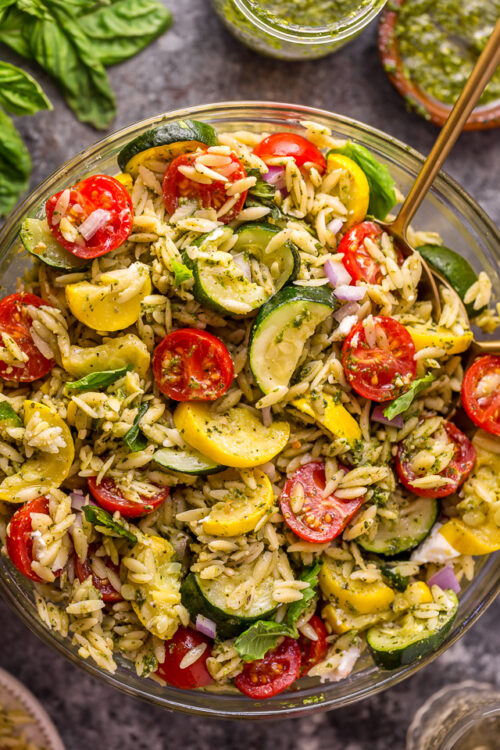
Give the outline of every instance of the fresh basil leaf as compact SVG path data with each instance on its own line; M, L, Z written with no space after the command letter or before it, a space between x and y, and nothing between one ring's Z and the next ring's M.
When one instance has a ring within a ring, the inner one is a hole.
M140 406L132 426L126 434L124 435L123 440L131 452L137 452L143 450L147 447L147 440L141 431L139 425L140 421L149 408L149 404L145 403Z
M275 648L279 640L283 636L288 636L294 638L298 637L297 630L284 623L279 623L272 621L265 621L261 620L253 624L246 630L237 637L234 646L236 651L244 661L253 661L261 659L272 649Z
M287 611L286 622L291 627L295 627L296 623L307 608L310 602L317 594L318 580L318 576L321 569L321 563L318 563L303 569L299 579L308 583L308 588L302 590L303 598L290 604Z
M408 409L417 395L424 390L435 380L435 376L431 373L429 373L422 378L413 381L406 392L391 402L383 411L384 416L388 419L392 419Z
M27 38L27 34L32 20L14 6L10 6L7 10L3 20L0 15L0 42L5 44L21 56L30 59L32 56Z
M0 61L0 105L9 113L16 115L31 115L40 110L48 109L52 109L52 105L37 82L32 76L15 66L5 62Z
M31 169L31 161L29 153L11 119L0 109L0 216L5 215L13 208L21 194L25 192L28 188Z
M172 20L172 14L159 0L119 0L108 7L102 7L81 17L78 24L92 41L92 46L101 63L106 66L113 65L124 61L138 53L170 27Z
M172 269L174 273L174 283L175 287L179 286L185 281L190 280L193 276L192 271L183 263L176 260L172 260L171 263Z
M22 426L23 422L22 421L13 408L7 401L0 401L0 421L5 421L7 420L13 423L12 426Z
M363 146L352 142L348 142L342 147L334 149L331 153L341 153L354 161L363 171L369 184L370 194L368 213L376 218L383 220L396 204L397 200L394 181L385 165L377 161L370 151Z
M45 4L42 0L16 0L16 6L19 11L40 19L47 18L45 19L50 19L50 14Z
M7 10L13 5L16 0L0 0L0 24L2 23L3 19L7 14Z
M251 177L252 176L256 177L257 181L254 187L249 188L248 193L254 197L266 200L273 200L275 193L275 187L265 181L261 174L260 170L251 168L247 170L247 176Z
M124 538L132 544L137 543L137 537L119 521L114 520L110 513L96 505L84 505L82 509L86 520L90 523L96 526L101 526Z
M105 388L123 376L132 369L132 365L128 365L121 368L114 370L99 371L90 373L76 381L66 382L65 387L67 391L74 391L79 392L87 390L93 390L97 388Z

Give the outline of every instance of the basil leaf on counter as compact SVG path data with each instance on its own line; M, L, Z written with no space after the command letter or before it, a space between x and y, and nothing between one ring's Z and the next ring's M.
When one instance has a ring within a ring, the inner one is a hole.
M289 626L294 627L302 614L308 607L310 602L317 594L318 580L318 576L321 569L321 563L315 563L314 565L304 568L298 579L304 581L309 584L308 588L302 590L303 599L290 603L287 612L286 621Z
M139 423L142 418L149 408L149 404L145 403L140 406L132 426L126 434L124 435L123 440L131 452L137 452L143 450L147 447L147 439L140 430Z
M12 209L21 194L27 190L29 183L29 178L31 170L31 161L29 153L11 119L0 109L0 215L5 215Z
M172 14L159 0L119 0L108 6L102 7L82 16L79 20L79 24L91 41L93 50L103 65L108 66L123 62L138 53L168 29L172 22Z
M421 378L413 381L406 392L391 402L383 411L384 416L388 419L392 419L408 409L417 395L428 387L435 379L435 375L429 373Z
M110 513L103 509L97 506L88 504L90 505L84 505L82 509L86 520L93 525L103 527L124 538L132 544L137 543L137 537L120 522L114 520Z
M19 68L8 63L0 61L0 105L6 111L11 114L18 115L30 115L40 110L47 109L52 109L52 105L39 85L32 76L26 73Z
M294 638L298 637L297 630L284 623L279 623L272 621L265 621L261 620L253 624L246 630L237 637L234 646L236 651L244 661L251 661L262 659L271 649L275 648L279 640L283 636L288 636Z
M26 32L28 24L32 19L27 19L25 14L20 11L14 6L9 6L3 19L0 17L0 42L5 44L21 56L30 59L31 55L29 44L26 38Z
M98 388L105 388L123 376L132 369L132 365L128 365L121 368L114 370L99 371L90 373L76 381L67 382L65 385L66 390L80 392L80 391L91 390Z

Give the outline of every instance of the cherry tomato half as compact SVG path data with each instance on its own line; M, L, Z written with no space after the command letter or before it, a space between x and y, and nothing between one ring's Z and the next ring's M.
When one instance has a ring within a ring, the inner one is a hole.
M347 379L356 392L366 398L379 402L392 400L406 391L416 374L415 347L408 331L394 318L383 316L372 317L376 341L369 343L366 333L367 318L354 326L344 342L342 350L342 364Z
M320 173L325 173L327 164L325 157L314 144L302 136L291 132L281 132L272 134L261 141L254 149L254 153L266 163L270 160L283 156L289 156L293 157L298 167L300 168L309 163L314 165Z
M92 578L92 585L100 592L102 599L105 603L115 603L123 599L120 593L114 588L109 579L100 577L92 568L92 558L96 549L96 544L89 547L87 558L82 563L77 556L75 562L75 572L80 582L84 582L91 574ZM119 575L119 568L113 563L109 557L98 558L109 568Z
M159 665L156 673L170 685L183 689L192 689L206 686L214 682L206 666L207 660L211 654L212 642L208 637L201 633L192 629L180 626L173 637L165 643L165 658L163 663ZM206 644L206 648L195 662L184 668L180 666L185 655L202 644Z
M213 401L223 395L228 389L233 379L234 371L231 356L222 341L208 332L189 328L172 331L156 347L153 358L153 372L156 383L161 392L168 397L178 401L190 401L194 400Z
M8 555L15 567L26 577L36 582L42 582L42 580L32 569L31 564L33 560L33 552L32 525L31 513L49 514L49 502L47 498L42 496L29 501L15 512L10 521L6 538L6 547ZM60 572L53 574L58 576Z
M144 496L140 496L140 503L127 499L117 487L112 478L104 477L98 485L95 477L88 477L88 483L89 489L92 495L95 499L103 508L111 513L119 511L122 516L126 518L134 518L146 515L158 508L169 495L170 489L167 487L159 487L157 493L151 497Z
M289 687L299 677L301 665L301 653L300 648L296 640L286 637L281 644L271 651L262 659L246 663L242 671L235 679L235 686L243 693L253 699L266 699L282 692Z
M131 233L133 224L133 210L130 195L122 184L114 178L106 175L96 175L84 179L73 187L68 189L69 193L67 205L63 195L67 191L60 191L46 201L46 214L49 227L56 240L67 250L78 257L91 259L105 254L122 245ZM98 209L100 214L94 216L96 223L96 230L86 238L76 230ZM74 229L65 227L67 221Z
M326 484L324 463L316 461L304 465L298 468L290 479L286 481L280 497L280 505L285 522L294 533L309 542L320 543L330 541L339 535L363 503L364 496L344 500L336 497L334 493L324 498L323 494ZM304 494L304 500L301 510L297 512L292 511L295 497L300 497Z
M197 200L203 208L213 208L218 212L230 197L227 190L231 185L247 176L244 166L235 154L229 154L230 163L220 167L209 167L220 174L225 180L215 180L209 184L203 184L191 179L183 173L182 168L188 167L192 168L197 160L205 152L195 152L178 155L169 165L163 178L163 196L165 205L169 214L172 215L178 207L181 199ZM247 191L243 191L229 210L220 216L220 222L229 223L241 211L246 199Z
M43 305L50 306L47 302L34 294L22 293L16 293L6 297L0 301L0 332L5 333L12 337L20 349L29 359L19 367L0 361L0 377L10 381L23 382L32 382L48 374L55 364L54 359L47 359L36 346L31 334L32 319L27 310L27 306L31 305L38 308Z
M307 674L311 668L320 662L325 656L328 649L328 645L326 640L327 636L327 632L324 624L320 617L313 615L307 623L314 629L316 636L316 640L313 640L301 634L298 640L298 644L301 652L301 666L300 675L303 676Z
M500 436L500 355L486 355L476 359L466 373L463 381L461 394L463 406L469 417L475 424L492 434Z
M400 482L408 489L415 494L422 497L437 498L445 497L455 492L472 470L476 455L474 447L468 438L452 422L444 422L444 428L450 441L454 443L454 455L447 467L438 474L453 481L448 484L437 488L425 488L415 487L413 480L426 474L414 472L410 464L411 454L408 448L408 441L411 437L399 444L395 460L396 469Z
M345 254L341 261L354 281L360 280L372 284L380 284L383 278L379 263L369 254L364 245L365 239L369 238L377 244L378 239L382 233L382 228L377 224L370 221L365 221L351 228L342 238L338 246L337 252ZM400 265L403 260L403 256L396 248L396 254Z

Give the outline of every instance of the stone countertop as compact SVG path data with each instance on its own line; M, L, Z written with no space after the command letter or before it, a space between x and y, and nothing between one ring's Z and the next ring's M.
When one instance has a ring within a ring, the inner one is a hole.
M338 711L283 722L247 723L221 722L166 713L111 690L68 663L34 637L2 602L0 606L1 637L0 665L21 679L41 700L55 722L69 750L157 750L179 746L199 749L296 750L403 750L406 730L413 714L431 694L443 686L470 679L500 684L500 602L496 602L467 636L415 677L369 700ZM332 110L382 129L426 154L435 139L437 130L414 114L406 113L404 103L388 82L377 59L375 25L339 53L316 62L294 63L261 58L240 45L221 27L207 0L168 0L176 22L170 31L136 58L111 70L110 77L118 98L119 110L114 129L163 111L206 102L246 99L288 101ZM48 78L2 48L1 57L29 69L42 84L54 104L54 110L18 120L19 127L33 157L33 187L74 153L98 139L96 131L77 122ZM464 134L446 164L446 169L472 194L496 222L500 223L498 180L500 169L499 130Z

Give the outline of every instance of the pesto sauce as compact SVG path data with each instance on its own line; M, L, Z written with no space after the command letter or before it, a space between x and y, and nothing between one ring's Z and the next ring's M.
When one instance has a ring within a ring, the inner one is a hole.
M266 14L270 21L274 21L284 25L291 25L307 27L316 27L327 26L341 20L347 16L354 14L372 0L250 0L250 6Z
M399 6L395 30L395 34L406 77L429 95L446 104L454 104L464 86L500 15L500 0L413 0L408 0ZM500 98L500 66L480 98L479 106Z

